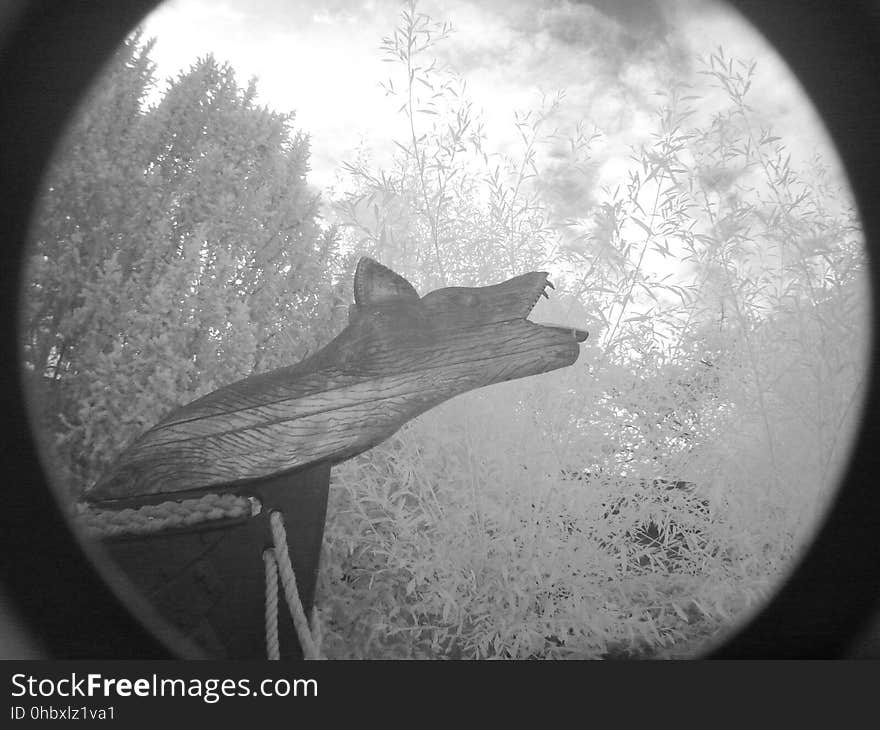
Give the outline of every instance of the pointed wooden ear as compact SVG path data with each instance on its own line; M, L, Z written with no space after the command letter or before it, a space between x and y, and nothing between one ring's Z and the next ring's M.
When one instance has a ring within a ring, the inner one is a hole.
M404 278L397 273L368 257L363 257L359 260L356 270L354 280L354 291L355 303L359 306L388 302L396 300L406 300L417 301L420 297L412 285Z

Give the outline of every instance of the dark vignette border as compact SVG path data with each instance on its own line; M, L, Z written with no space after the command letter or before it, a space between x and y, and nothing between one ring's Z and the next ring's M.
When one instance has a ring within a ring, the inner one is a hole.
M57 138L81 95L120 41L159 1L145 0L12 0L0 9L0 194L0 297L0 337L6 346L0 367L0 406L4 420L5 487L0 512L0 585L37 642L52 658L170 658L175 638L146 628L106 584L63 518L41 469L19 382L16 323L21 255L37 188ZM842 490L817 539L801 559L797 569L768 606L743 629L710 655L714 658L826 658L858 655L880 658L880 650L866 646L863 632L880 605L880 500L874 487L874 475L880 473L880 428L878 424L877 337L872 340L872 374L863 421ZM878 277L877 245L880 222L875 204L880 146L880 2L868 0L830 3L825 0L730 0L782 54L821 113L848 174L863 221L871 266L873 323L878 323Z

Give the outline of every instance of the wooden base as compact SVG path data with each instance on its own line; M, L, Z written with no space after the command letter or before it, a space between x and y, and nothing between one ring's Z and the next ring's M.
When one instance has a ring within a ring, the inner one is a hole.
M273 545L269 516L274 509L284 514L289 551L295 571L300 598L307 616L313 604L326 513L330 466L324 463L298 471L215 491L255 497L263 506L259 514L248 519L224 521L146 536L106 539L103 544L110 556L162 618L192 641L210 659L265 659L265 573L262 552ZM303 658L279 581L278 625L281 659ZM154 495L148 502L158 501ZM126 507L135 503L128 499Z

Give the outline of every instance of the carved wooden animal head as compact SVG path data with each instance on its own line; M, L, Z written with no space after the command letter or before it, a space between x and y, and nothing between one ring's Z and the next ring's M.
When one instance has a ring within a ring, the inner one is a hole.
M272 475L322 461L338 463L380 443L410 419L449 398L475 388L540 373L573 364L588 333L573 327L539 325L526 319L549 283L545 272L531 272L492 286L443 288L421 297L406 279L369 258L360 259L354 281L355 302L350 308L348 326L328 345L299 364L246 378L205 396L173 412L134 442L89 494L91 499L115 499L150 494L211 489Z

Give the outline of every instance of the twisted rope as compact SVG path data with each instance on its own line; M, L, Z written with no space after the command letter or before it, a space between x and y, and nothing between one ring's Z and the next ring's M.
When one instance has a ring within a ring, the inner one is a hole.
M263 552L266 575L266 633L267 655L270 660L278 660L280 655L277 619L277 598L278 592L277 577L280 576L286 600L302 650L304 659L323 659L320 649L321 639L321 632L316 610L312 608L311 622L307 619L300 599L293 567L289 554L283 517L280 512L274 511L269 515L274 547Z
M277 595L278 591L277 578L277 566L272 549L267 549L263 553L265 571L266 591L265 612L266 642L267 656L269 660L280 660L280 649L278 633L278 616Z
M173 528L189 527L197 524L217 520L255 516L261 508L256 500L232 494L207 494L201 497L177 501L167 501L159 504L118 510L84 508L73 518L90 537L101 538L127 535L145 535Z

